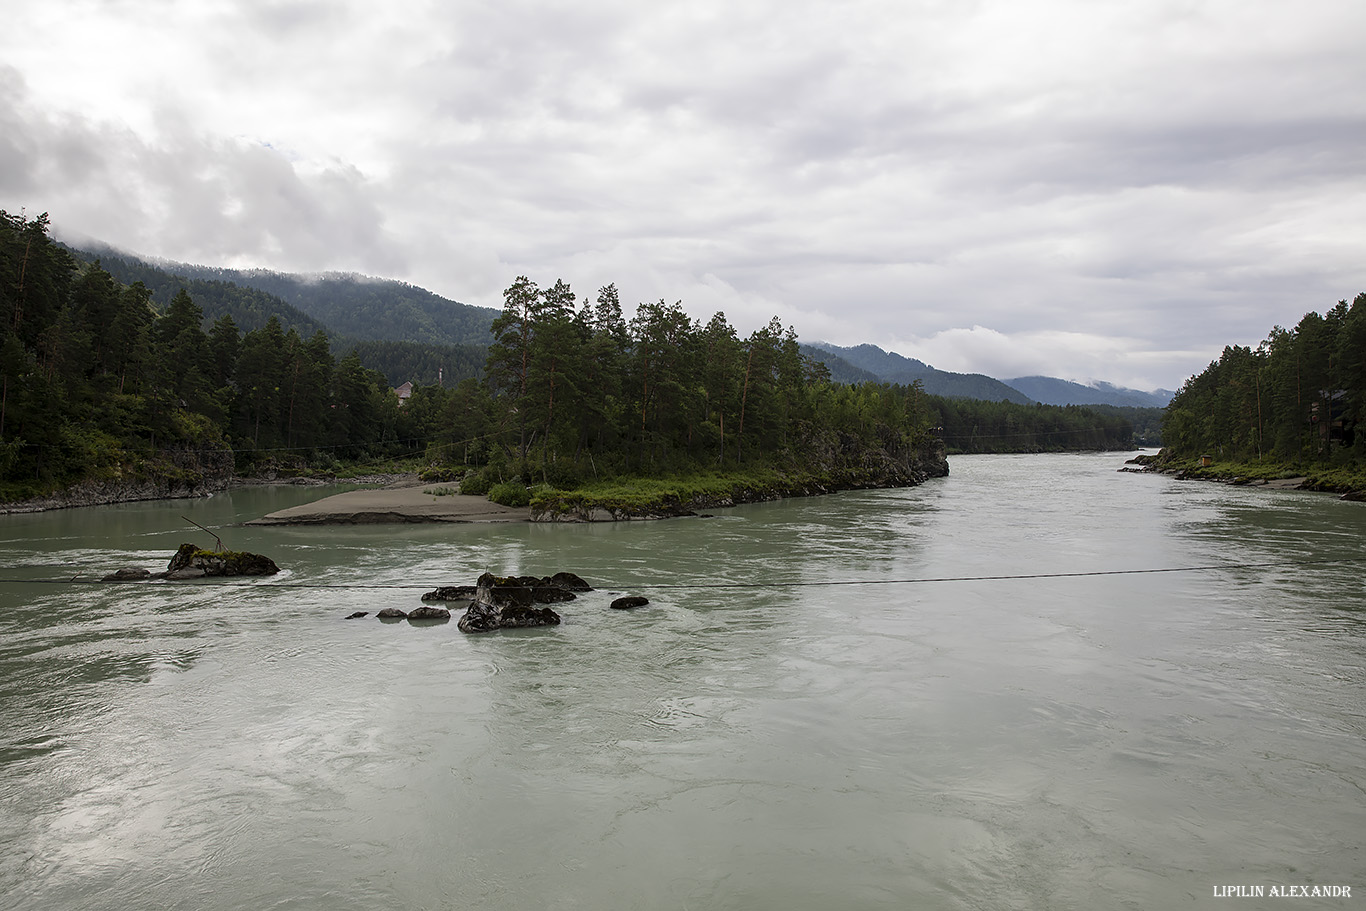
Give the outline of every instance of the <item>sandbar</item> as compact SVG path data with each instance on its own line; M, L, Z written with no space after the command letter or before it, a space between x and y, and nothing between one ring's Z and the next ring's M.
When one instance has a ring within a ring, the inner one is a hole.
M330 496L314 502L277 511L245 523L250 526L388 524L445 522L450 523L485 523L530 521L530 509L506 507L479 496L454 494L437 495L431 492L449 485L419 483L415 477L382 488L356 490Z

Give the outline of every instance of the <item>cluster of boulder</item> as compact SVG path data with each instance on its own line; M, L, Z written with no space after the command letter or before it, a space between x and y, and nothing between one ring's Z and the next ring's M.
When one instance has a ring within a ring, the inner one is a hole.
M578 593L594 591L587 582L573 573L561 572L547 577L523 576L498 577L489 572L481 575L474 586L444 586L422 595L423 602L464 603L465 611L457 622L458 629L467 633L487 632L502 629L557 625L561 623L560 615L545 605L575 600ZM379 611L376 616L383 621L397 619L448 621L451 615L449 608L425 605L409 612L391 607ZM627 609L648 604L648 600L640 595L615 599L610 606L615 609ZM368 612L356 612L345 619L355 619L368 616Z
M422 595L422 601L429 603L409 611L389 606L377 612L376 617L384 622L397 620L447 622L451 617L450 608L436 604L464 603L465 611L457 622L459 630L468 633L561 624L561 616L546 605L572 601L581 593L594 591L589 584L573 573L561 572L546 577L524 576L499 577L487 572L480 576L474 586L444 586ZM147 581L153 579L182 580L214 577L274 575L280 569L270 558L249 552L204 550L193 544L182 544L172 558L165 572L154 573L142 568L121 568L103 578L107 582ZM648 599L641 596L624 596L611 601L610 608L620 610L648 605ZM344 619L350 620L370 616L368 611L356 611Z
M262 555L241 551L206 551L193 544L187 543L180 546L169 562L167 570L158 574L142 568L122 568L104 577L101 581L112 582L146 581L154 579L185 580L212 577L245 576L262 576L273 575L279 572L279 567L269 558Z

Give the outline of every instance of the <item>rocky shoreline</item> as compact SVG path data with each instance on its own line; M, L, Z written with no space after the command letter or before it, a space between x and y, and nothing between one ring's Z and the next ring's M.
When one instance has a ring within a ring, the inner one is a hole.
M84 483L44 497L0 503L0 515L31 513L53 510L144 501L209 497L232 486L231 480L226 478L211 478L194 481L163 481Z
M420 484L414 474L378 474L342 479L307 476L281 476L269 473L261 476L241 476L231 475L203 476L192 479L166 479L139 481L86 482L46 496L0 503L0 515L33 513L53 510L160 500L205 498L232 488L281 485L298 486L323 486L341 483L370 484Z

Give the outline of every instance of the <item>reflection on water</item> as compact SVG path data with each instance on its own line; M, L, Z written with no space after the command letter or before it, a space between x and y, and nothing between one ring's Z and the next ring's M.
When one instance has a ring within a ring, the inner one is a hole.
M1117 456L957 457L951 477L906 491L871 491L737 508L710 518L610 525L246 528L237 523L331 491L290 488L241 490L209 499L0 518L0 890L10 908L801 908L1087 908L1211 905L1216 884L1354 884L1366 822L1362 546L1366 508L1311 494L1238 489L1116 473ZM571 569L600 588L563 607L563 626L481 636L372 618L381 607L413 608L422 590L492 572L545 574ZM181 515L212 528L232 547L271 554L287 572L245 584L74 585L125 564L160 570L181 541L204 539ZM1193 567L1209 571L930 583L920 580ZM650 606L626 613L606 607L619 593L648 594Z

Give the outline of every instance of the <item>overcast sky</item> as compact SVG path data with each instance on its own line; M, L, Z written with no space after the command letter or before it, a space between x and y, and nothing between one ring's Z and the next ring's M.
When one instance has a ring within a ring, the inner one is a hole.
M466 303L501 307L501 292L520 273L546 286L563 277L583 297L614 281L625 303L676 299L703 321L719 309L745 334L776 314L805 340L877 344L949 370L1105 380L1138 388L1177 387L1230 343L1255 344L1271 330L1366 290L1366 1L1358 0L844 0L489 2L290 0L46 0L7 6L0 36L0 208L50 213L58 237L93 238L145 255L205 264L301 271L343 270L405 280Z

